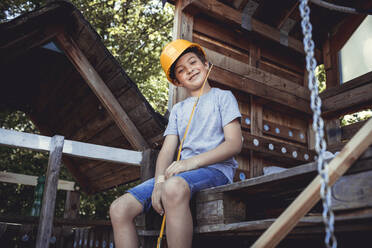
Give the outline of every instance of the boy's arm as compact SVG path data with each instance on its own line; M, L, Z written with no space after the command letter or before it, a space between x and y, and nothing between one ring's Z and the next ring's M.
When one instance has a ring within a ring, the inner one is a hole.
M164 174L167 167L172 163L174 156L178 143L178 135L167 135L164 141L156 162L155 180L154 189L152 193L152 205L156 212L163 216L164 210L161 201L161 191L162 187L161 186L165 180Z
M156 162L155 181L155 183L160 175L164 175L165 173L166 168L171 164L174 158L175 152L177 148L178 142L178 136L176 135L167 135L164 141Z
M166 178L168 178L183 171L187 171L195 169L223 161L231 157L240 153L242 146L242 140L241 127L237 118L226 125L223 129L224 131L225 141L215 148L209 151L195 156L188 159L172 163L166 170L165 174Z

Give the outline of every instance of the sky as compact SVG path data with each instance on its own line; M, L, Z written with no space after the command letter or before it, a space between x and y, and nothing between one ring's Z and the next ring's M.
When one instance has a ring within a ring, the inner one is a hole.
M352 79L362 75L368 72L372 71L372 16L367 16L366 18L354 33L347 43L343 47L340 52L341 70L341 83L346 82Z

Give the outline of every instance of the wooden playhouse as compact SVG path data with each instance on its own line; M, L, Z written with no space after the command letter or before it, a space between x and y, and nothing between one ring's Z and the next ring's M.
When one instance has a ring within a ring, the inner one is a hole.
M212 86L231 90L237 99L241 113L244 142L243 150L237 158L239 165L234 184L202 191L196 195L192 203L194 215L194 247L246 247L252 245L313 179L317 174L314 146L314 133L312 129L312 112L310 108L310 93L307 87L307 75L302 40L301 19L296 0L271 1L265 0L175 0L174 38L181 38L200 43L206 51L209 61L215 65L209 77ZM14 90L19 96L4 94L2 104L30 106L30 114L44 135L62 135L71 140L138 151L142 166L135 166L125 159L121 161L106 157L94 158L108 160L112 162L96 162L74 157L82 155L67 154L67 160L74 165L69 167L84 190L94 193L139 178L141 169L145 178L151 175L151 160L161 142L161 134L164 130L165 121L152 110L132 82L128 79L100 41L96 33L72 5L64 3L53 3L42 9L0 27L0 31L14 36L1 43L1 64L13 69L21 58L31 59L35 56L45 56L42 61L53 59L58 60L64 70L55 72L67 78L55 81L55 74L39 72L39 77L43 76L59 85L59 90L48 84L39 86L34 94L26 94L27 85L23 85L24 90ZM316 57L318 64L324 64L327 80L327 89L321 94L328 147L329 152L338 152L365 122L361 122L344 127L340 126L340 116L372 107L372 71L340 85L339 52L366 16L341 13L310 3ZM333 207L335 214L335 231L341 248L354 245L355 240L368 241L372 232L370 223L372 218L371 167L372 151L370 147L332 188ZM323 245L324 229L321 215L322 209L321 203L317 203L278 246L283 247L318 247ZM139 233L143 247L153 247L160 225L160 218L153 213L138 218ZM74 88L78 82L85 100L96 104L83 104L67 118L69 101L81 102L80 92L66 86L69 81ZM169 108L186 97L184 90L170 85ZM53 40L65 56L44 55L41 46ZM92 229L75 229L76 240L84 240L97 242ZM361 0L350 3L343 0L332 3L364 9L372 8L372 1ZM264 175L265 171L273 166L287 169L280 172ZM62 96L69 95L70 99L55 100L49 92ZM127 125L127 119L121 119L122 110L135 125ZM82 120L82 113L90 113L90 120ZM105 175L106 181L96 181L101 172ZM110 132L112 140L106 140L103 132ZM112 241L112 235L106 234L105 244ZM43 18L55 20L44 26ZM138 104L129 106L133 97L137 99ZM42 96L50 96L51 106ZM72 120L65 125L59 122L67 119ZM65 106L66 110L59 113L59 106ZM65 17L64 21L57 17L56 12ZM103 239L101 235L98 244L103 247ZM24 82L21 74L18 83ZM127 164L124 168L116 163ZM28 31L19 32L17 28Z

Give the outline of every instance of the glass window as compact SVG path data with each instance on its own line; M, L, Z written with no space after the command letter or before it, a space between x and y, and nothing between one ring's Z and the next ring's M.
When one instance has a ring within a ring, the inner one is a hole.
M372 16L367 16L351 37L340 51L339 55L340 63L340 77L341 83L343 83L372 71Z

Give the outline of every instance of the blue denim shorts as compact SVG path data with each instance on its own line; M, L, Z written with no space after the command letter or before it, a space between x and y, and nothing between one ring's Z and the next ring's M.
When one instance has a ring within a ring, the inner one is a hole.
M179 174L175 175L181 177L188 183L192 197L194 193L203 189L214 187L226 184L229 182L228 178L220 171L214 168L208 167L200 168L200 169L183 172ZM126 191L130 193L143 205L143 212L147 212L151 207L151 199L152 193L154 186L154 178L152 178Z

